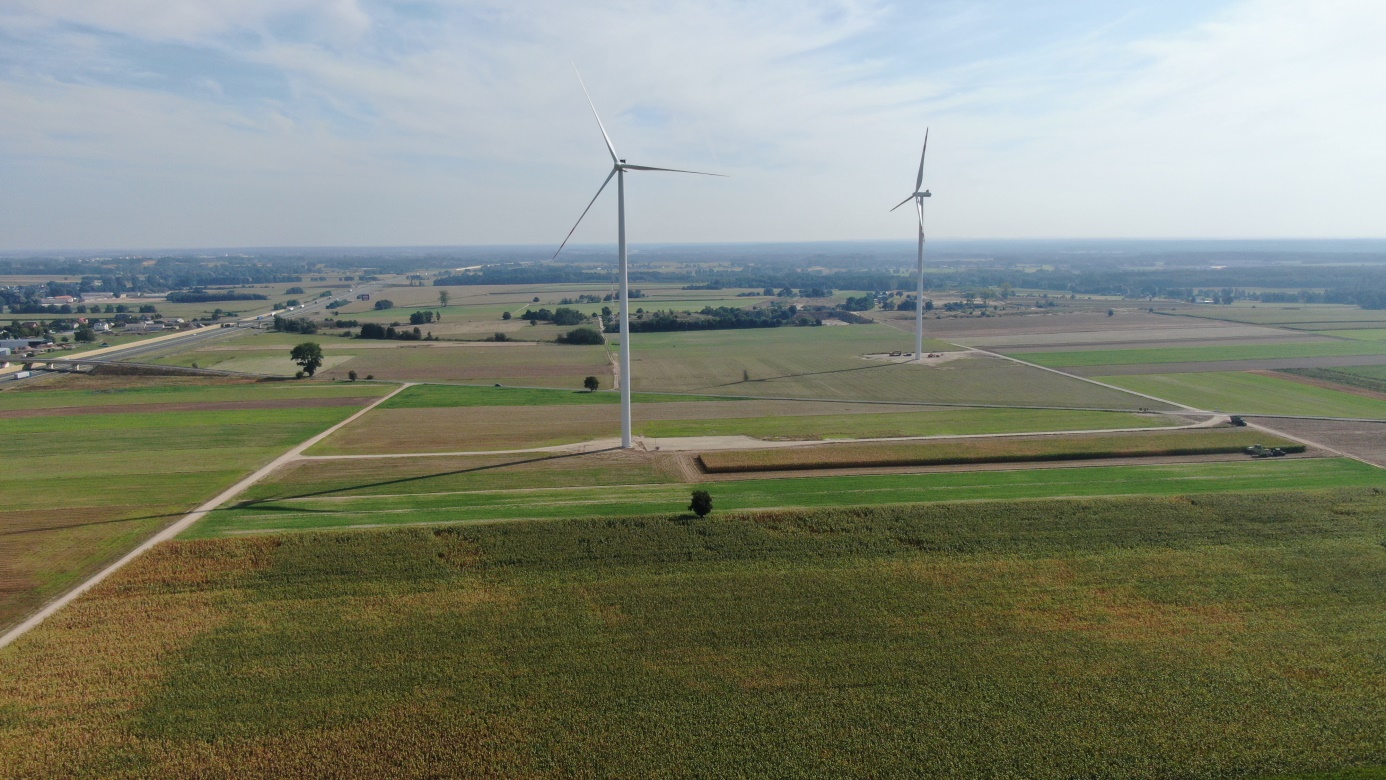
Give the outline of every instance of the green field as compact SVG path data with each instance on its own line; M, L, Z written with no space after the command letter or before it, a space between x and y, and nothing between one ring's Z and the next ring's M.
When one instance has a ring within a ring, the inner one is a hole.
M1266 778L1363 768L1363 773L1320 777L1380 777L1386 753L1380 649L1386 642L1382 502L1380 489L1329 492L978 503L712 517L695 522L646 517L172 543L146 556L0 654L0 762L9 777L627 777Z
M290 391L278 384L191 385L178 379L107 380L119 390L63 390L66 385L101 386L96 377L71 377L49 386L0 392L0 410L31 409L52 401L75 407L127 403L119 413L80 413L26 417L0 417L0 441L4 441L4 467L0 481L0 627L20 617L275 456L353 413L359 406L298 407L319 398L341 398L341 387L302 384ZM193 406L163 411L158 401L185 404L199 400L269 401L290 407L207 411ZM356 396L377 395L380 387L356 386Z
M1202 306L1195 308L1181 308L1179 313L1184 316L1284 327L1307 330L1321 330L1344 327L1353 324L1370 325L1374 323L1386 324L1386 312L1378 310L1367 310L1356 306L1341 304L1255 304L1242 302L1229 306Z
M1386 419L1386 401L1265 375L1236 372L1207 372L1202 373L1131 375L1099 378L1101 381L1203 409L1246 414L1271 414Z
M65 378L61 385L34 385L17 387L0 393L0 411L95 406L135 406L152 404L257 401L288 401L315 398L382 396L394 389L395 385L367 383L340 383L207 379L199 377L161 377L154 386L144 379L128 379L96 376L74 376Z
M1366 341L1339 341L1306 343L1296 342L1273 344L1251 344L1232 346L1197 346L1133 349L1042 352L1027 353L1016 356L1035 364L1053 368L1112 365L1134 365L1149 364L1324 357L1386 354L1386 343Z
M765 397L1140 409L1151 401L993 357L970 357L924 366L863 358L868 354L914 349L911 335L880 323L866 325L635 334L631 353L635 390L712 393ZM949 344L930 341L924 349L937 352L957 351Z
M1386 329L1380 328L1364 328L1362 329L1323 331L1321 335L1333 336L1341 338L1378 342L1386 341Z
M1367 485L1386 487L1386 472L1345 458L1133 466L1117 466L1021 470L792 478L719 482L708 486L719 509L758 510L800 507L874 506L903 503L1115 495L1161 495L1249 490L1313 489ZM387 496L320 496L295 499L241 502L215 512L185 534L191 539L241 533L424 523L469 523L482 521L582 517L615 517L677 513L688 503L691 486L683 483L628 486L618 491L605 487L546 488L409 494L407 487Z

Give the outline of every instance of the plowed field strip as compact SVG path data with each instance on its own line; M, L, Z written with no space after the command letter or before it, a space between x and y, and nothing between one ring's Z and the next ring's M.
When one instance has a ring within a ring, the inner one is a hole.
M225 411L356 406L364 405L373 400L375 396L349 396L345 397L288 399L272 399L248 401L154 403L135 406L128 404L92 406L75 406L9 410L0 410L0 419L39 417L114 414L198 411Z

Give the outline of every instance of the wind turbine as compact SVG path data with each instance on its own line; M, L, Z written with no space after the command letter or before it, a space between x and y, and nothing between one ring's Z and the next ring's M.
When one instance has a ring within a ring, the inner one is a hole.
M618 246L620 287L619 328L621 341L620 362L621 418L621 448L632 449L630 344L627 246L626 242L624 174L628 171L661 171L713 176L723 176L717 174L630 164L618 156L583 81L578 72L578 79L595 117L613 163L613 168L551 259L555 259L564 247L592 206L614 176L618 182Z
M922 361L924 293L924 248L925 240L924 217L924 199L932 197L929 190L921 190L923 178L924 162L927 150L928 130L927 127L915 187L915 192L891 209L892 212L912 200L915 201L918 220L918 246L916 320L916 361Z

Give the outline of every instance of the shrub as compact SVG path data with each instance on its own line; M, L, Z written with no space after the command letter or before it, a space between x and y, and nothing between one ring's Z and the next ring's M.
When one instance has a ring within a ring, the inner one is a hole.
M712 500L708 491L702 490L694 490L691 496L691 502L688 509L696 514L700 518L705 516L712 511Z
M561 344L580 345L599 345L604 343L604 336L594 328L588 327L577 327L565 334L558 336L557 342Z

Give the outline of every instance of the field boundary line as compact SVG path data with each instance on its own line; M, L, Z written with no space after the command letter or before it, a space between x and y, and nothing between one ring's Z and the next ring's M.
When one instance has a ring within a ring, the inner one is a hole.
M382 403L411 386L413 383L405 383L392 392L377 399L340 422L299 444L233 485L179 520L161 530L118 559L54 600L5 633L0 636L0 648L6 647L59 611L74 600L155 546L176 536L211 512L283 465L297 459L303 451L345 426L355 421Z
M1106 388L1171 405L1192 412L1208 413L1207 411L1156 396L1101 382L1087 377L1079 376L1053 368L1047 367L1018 358L984 349L971 348L975 351L1060 375Z

